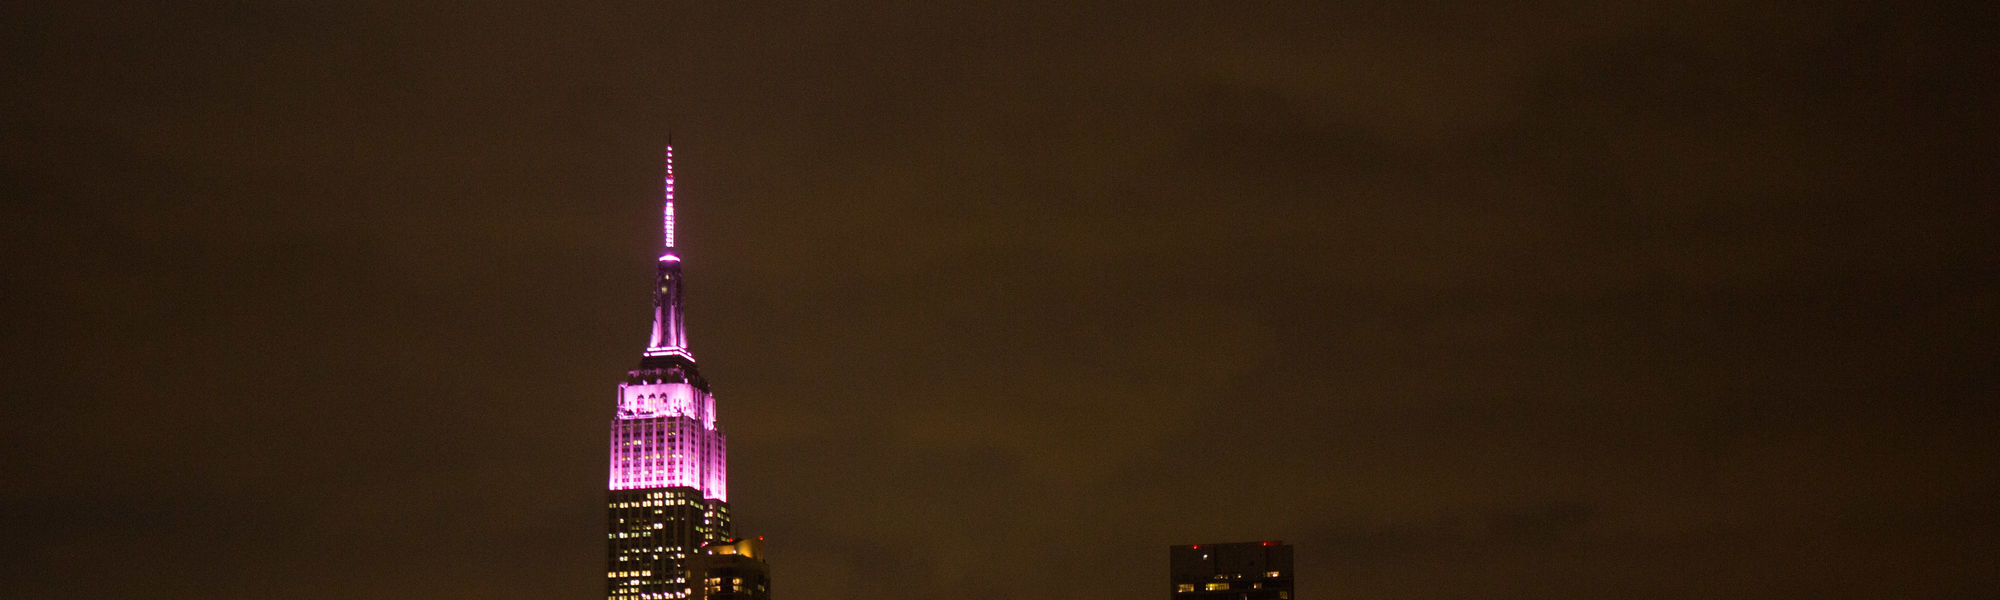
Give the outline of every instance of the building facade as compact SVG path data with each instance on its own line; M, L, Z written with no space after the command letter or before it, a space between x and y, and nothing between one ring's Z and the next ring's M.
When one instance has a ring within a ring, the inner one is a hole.
M763 556L760 537L707 546L690 559L689 569L695 600L771 600L770 568Z
M1293 600L1293 554L1291 546L1277 541L1248 542L1175 546L1170 548L1171 599L1176 600Z
M650 339L637 368L630 371L617 390L616 411L610 426L608 497L609 527L608 598L612 600L677 600L691 597L691 580L686 569L687 560L706 544L726 542L733 538L727 500L726 439L717 418L715 399L688 349L682 302L681 260L675 245L673 148L667 147L665 164L663 238L655 279L653 321Z

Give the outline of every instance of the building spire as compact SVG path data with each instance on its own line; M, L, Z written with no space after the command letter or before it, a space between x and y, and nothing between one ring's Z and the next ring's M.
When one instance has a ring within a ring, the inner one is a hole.
M677 356L693 360L687 349L684 314L682 310L680 260L675 241L675 209L673 159L672 145L670 139L665 151L663 194L663 244L659 258L655 292L655 319L645 357L666 356Z
M665 151L663 246L665 256L672 256L675 248L675 214L673 153L670 140ZM667 260L664 256L661 260Z

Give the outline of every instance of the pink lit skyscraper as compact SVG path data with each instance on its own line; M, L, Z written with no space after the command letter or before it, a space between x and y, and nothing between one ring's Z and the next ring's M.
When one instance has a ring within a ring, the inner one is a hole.
M608 481L609 535L608 598L615 600L683 599L691 595L685 561L707 543L727 542L733 538L727 500L725 435L717 421L715 401L688 348L682 304L681 261L675 246L675 210L672 147L667 147L664 188L663 245L658 259L651 337L637 369L631 370L618 388L616 413L611 424Z

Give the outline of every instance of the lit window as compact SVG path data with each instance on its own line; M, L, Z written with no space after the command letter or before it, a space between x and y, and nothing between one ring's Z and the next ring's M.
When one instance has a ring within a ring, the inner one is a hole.
M1175 587L1177 592L1191 592L1196 591L1196 586L1193 584L1179 584Z
M1217 590L1226 590L1230 589L1228 583L1210 583L1206 584L1206 590L1214 591Z
M1276 578L1281 576L1281 573L1278 571L1270 571L1263 574L1268 578Z

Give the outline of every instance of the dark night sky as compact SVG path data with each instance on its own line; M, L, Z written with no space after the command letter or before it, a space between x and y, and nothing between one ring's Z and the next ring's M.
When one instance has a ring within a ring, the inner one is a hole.
M2000 339L1994 9L1915 4L1576 3L1011 3L999 8L846 2L748 8L621 1L593 7L260 2L229 6L8 5L0 37L5 343L4 595L22 598L602 598L604 442L615 386L644 345L662 143L675 132L693 347L723 406L739 534L767 536L781 598L1159 598L1165 593L1167 544L1277 538L1297 545L1302 598L1990 598L2000 546L1995 339Z

